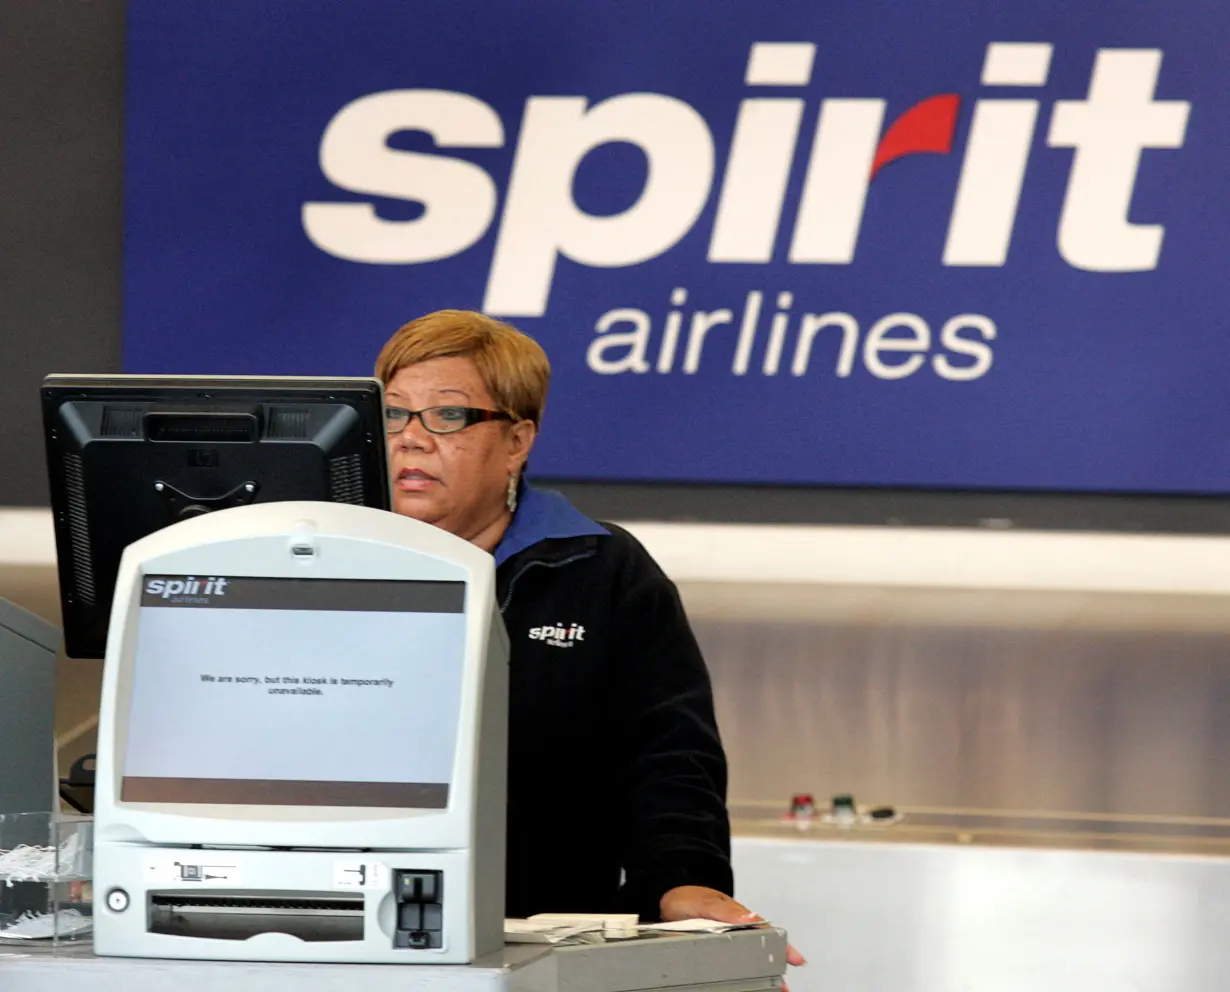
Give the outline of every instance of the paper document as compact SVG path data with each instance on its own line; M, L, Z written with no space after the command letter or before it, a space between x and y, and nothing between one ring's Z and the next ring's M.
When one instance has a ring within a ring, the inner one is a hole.
M5 928L0 928L0 939L42 940L56 937L81 936L92 930L92 919L83 915L75 909L66 909L54 914L43 914L25 913Z
M703 919L691 919L666 923L646 924L641 926L640 930L665 932L702 933L721 933L744 929L751 929L764 926L764 922L757 922L742 924L733 924Z
M611 929L603 925L610 918L575 916L561 916L553 918L545 914L542 918L519 919L506 919L504 925L505 940L509 943L598 943L613 939L626 939L640 933L723 933L766 926L763 922L733 924L703 919L693 919L667 923L643 924L634 927Z
M504 935L506 943L545 943L549 944L602 942L602 920L577 924L562 924L554 922L517 919L506 919L504 925Z

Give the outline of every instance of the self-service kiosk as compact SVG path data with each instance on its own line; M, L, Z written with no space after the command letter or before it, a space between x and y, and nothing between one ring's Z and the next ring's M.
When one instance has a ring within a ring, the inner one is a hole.
M494 599L494 563L491 555L435 527L381 510L344 504L282 502L225 509L186 520L130 544L121 560L112 609L100 713L95 808L95 948L99 955L297 961L465 963L503 946L507 639Z

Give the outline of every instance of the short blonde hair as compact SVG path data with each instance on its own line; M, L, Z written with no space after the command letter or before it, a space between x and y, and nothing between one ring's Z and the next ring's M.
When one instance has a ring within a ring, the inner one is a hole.
M462 310L439 310L416 319L399 328L383 347L376 361L375 375L386 385L404 368L437 358L464 357L472 360L492 397L502 410L540 426L549 384L550 366L544 350L532 338L510 325L478 312Z

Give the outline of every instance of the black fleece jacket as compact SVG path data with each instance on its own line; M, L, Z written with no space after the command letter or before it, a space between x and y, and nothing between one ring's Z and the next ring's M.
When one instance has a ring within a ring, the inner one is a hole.
M497 593L511 645L507 880L506 915L518 918L541 912L636 912L646 921L659 919L661 895L677 885L701 885L733 895L729 820L725 804L728 768L716 725L709 675L674 586L640 544L623 529L603 523L607 533L542 540L502 561L497 570Z

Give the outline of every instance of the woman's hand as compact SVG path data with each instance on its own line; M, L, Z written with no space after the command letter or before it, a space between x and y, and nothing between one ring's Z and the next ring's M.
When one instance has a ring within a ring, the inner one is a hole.
M682 886L669 890L660 901L661 918L665 923L691 919L703 919L732 924L745 924L767 922L731 897L715 889L697 886ZM788 945L786 958L789 965L798 967L806 964L806 960L796 949ZM790 992L787 983L783 980L782 987L785 992Z

